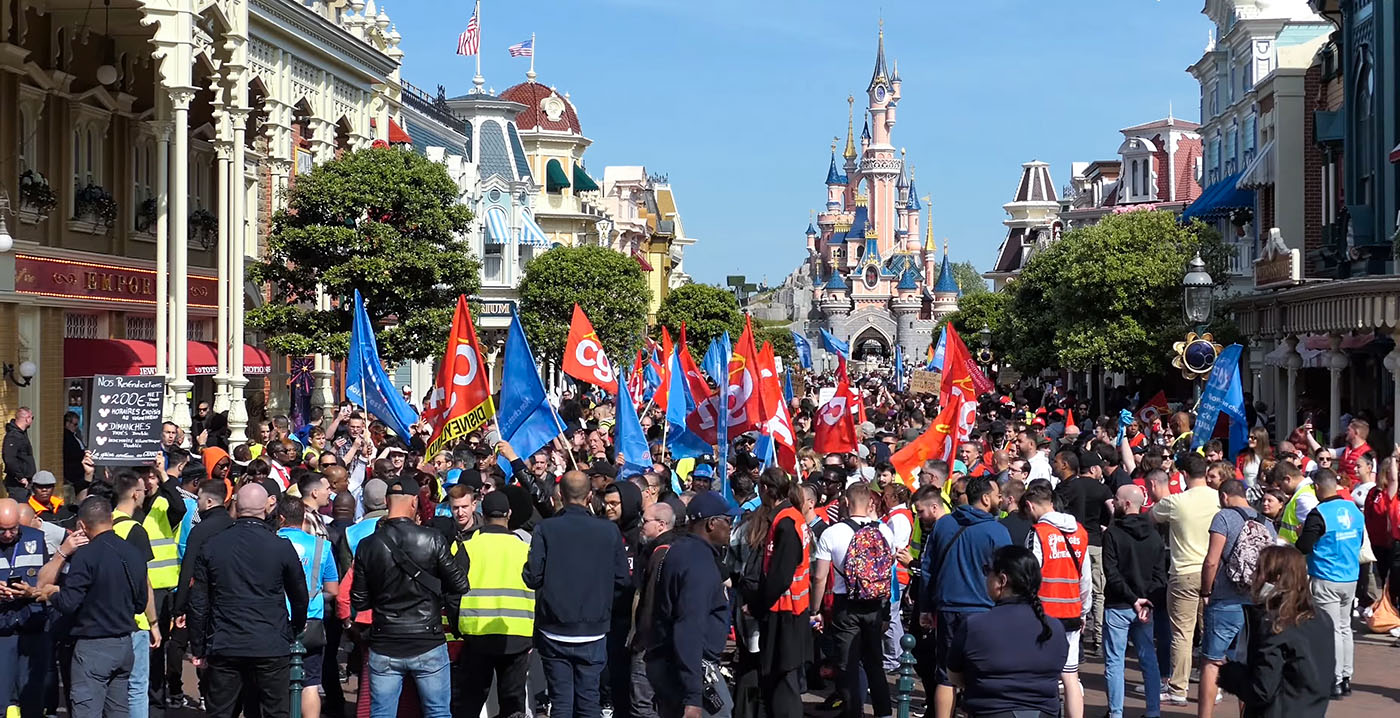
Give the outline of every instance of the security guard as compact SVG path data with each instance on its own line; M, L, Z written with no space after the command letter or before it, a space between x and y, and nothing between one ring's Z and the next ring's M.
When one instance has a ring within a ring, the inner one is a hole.
M170 636L172 632L174 589L178 586L180 562L178 542L178 533L188 509L180 493L180 471L168 475L153 468L143 468L138 471L145 483L144 516L138 517L149 539L153 558L148 563L148 575L158 616L161 636ZM149 694L152 704L175 709L184 708L180 682L184 652L169 652L166 645L151 649ZM171 468L183 470L189 454L176 446L167 453ZM167 700L167 692L177 699L172 703ZM171 678L175 679L173 685L167 686Z
M150 699L149 695L151 646L159 646L161 641L160 627L157 621L157 608L151 582L154 573L155 557L153 543L144 524L134 519L147 497L148 482L133 471L122 470L113 477L112 485L115 498L113 513L113 532L131 545L148 561L148 596L145 610L135 616L137 631L132 634L135 659L128 684L130 718L148 718ZM178 580L178 560L175 572ZM174 548L173 533L170 546Z
M1291 544L1296 544L1307 517L1319 504L1315 486L1311 480L1304 477L1298 467L1289 462L1280 462L1275 468L1275 478L1280 486L1292 496L1285 506L1280 522L1278 533L1279 538Z
M43 689L45 684L48 646L44 633L46 609L38 584L38 571L48 560L46 544L42 531L20 523L20 506L15 500L3 499L0 503L0 708L7 709L7 717L40 718L43 712Z
M462 650L452 665L452 713L456 716L478 716L485 704L495 675L500 716L525 714L528 658L534 632L535 593L523 581L523 570L528 557L529 545L509 529L510 505L505 492L492 492L481 501L484 524L468 541L452 543L454 553L461 547L467 556L470 591L461 597L455 611L456 633L463 640Z

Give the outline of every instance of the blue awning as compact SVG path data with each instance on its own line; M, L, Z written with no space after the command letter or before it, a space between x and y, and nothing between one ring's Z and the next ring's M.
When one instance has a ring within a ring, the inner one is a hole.
M1219 215L1234 209L1254 206L1254 190L1240 189L1236 186L1243 172L1237 172L1207 187L1197 199L1181 213L1180 221L1186 222L1193 218L1205 219Z
M522 245L540 248L547 250L552 247L552 243L547 236L531 216L526 215L524 218L524 229L521 240Z
M486 212L486 221L485 244L504 245L509 244L510 238L509 221L504 210L498 207L491 207Z

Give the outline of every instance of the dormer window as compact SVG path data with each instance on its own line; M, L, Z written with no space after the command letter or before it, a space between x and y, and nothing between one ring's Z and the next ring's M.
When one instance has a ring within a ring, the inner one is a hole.
M1156 201L1156 193L1153 187L1153 176L1152 159L1157 150L1154 142L1142 137L1129 137L1118 149L1124 168L1128 173L1127 182L1121 184L1129 190L1119 201L1123 203L1136 203Z

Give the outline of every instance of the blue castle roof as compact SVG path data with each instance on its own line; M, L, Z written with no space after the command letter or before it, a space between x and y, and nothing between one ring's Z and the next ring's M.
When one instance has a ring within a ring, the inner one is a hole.
M943 259L939 275L933 290L935 294L942 293L948 293L957 294L960 290L952 271L950 262L947 254L945 253Z
M845 243L847 239L858 240L863 240L868 217L868 209L865 207L856 207L850 229L845 233L835 232L827 242L834 244Z
M838 170L834 152L831 157L828 173L826 180L826 185L844 185L848 184L848 180L846 176Z
M920 211L922 208L915 185L915 181L911 179L909 183L908 192L908 199L906 205L906 209L913 211Z
M916 272L911 264L906 266L905 270L901 276L897 289L901 291L912 290L917 290L918 288Z
M825 285L825 289L832 290L846 290L848 287L839 271L833 271Z

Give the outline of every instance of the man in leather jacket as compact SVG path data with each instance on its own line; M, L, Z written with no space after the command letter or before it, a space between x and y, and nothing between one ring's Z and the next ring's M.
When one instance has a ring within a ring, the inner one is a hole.
M373 610L373 629L369 638L369 675L372 718L394 718L405 676L412 676L418 688L424 718L450 718L451 691L448 653L442 625L445 594L463 595L470 590L462 556L450 557L443 534L415 524L419 487L411 478L397 478L390 483L387 492L388 513L370 536L361 541L355 554L354 576L350 598L353 611Z

